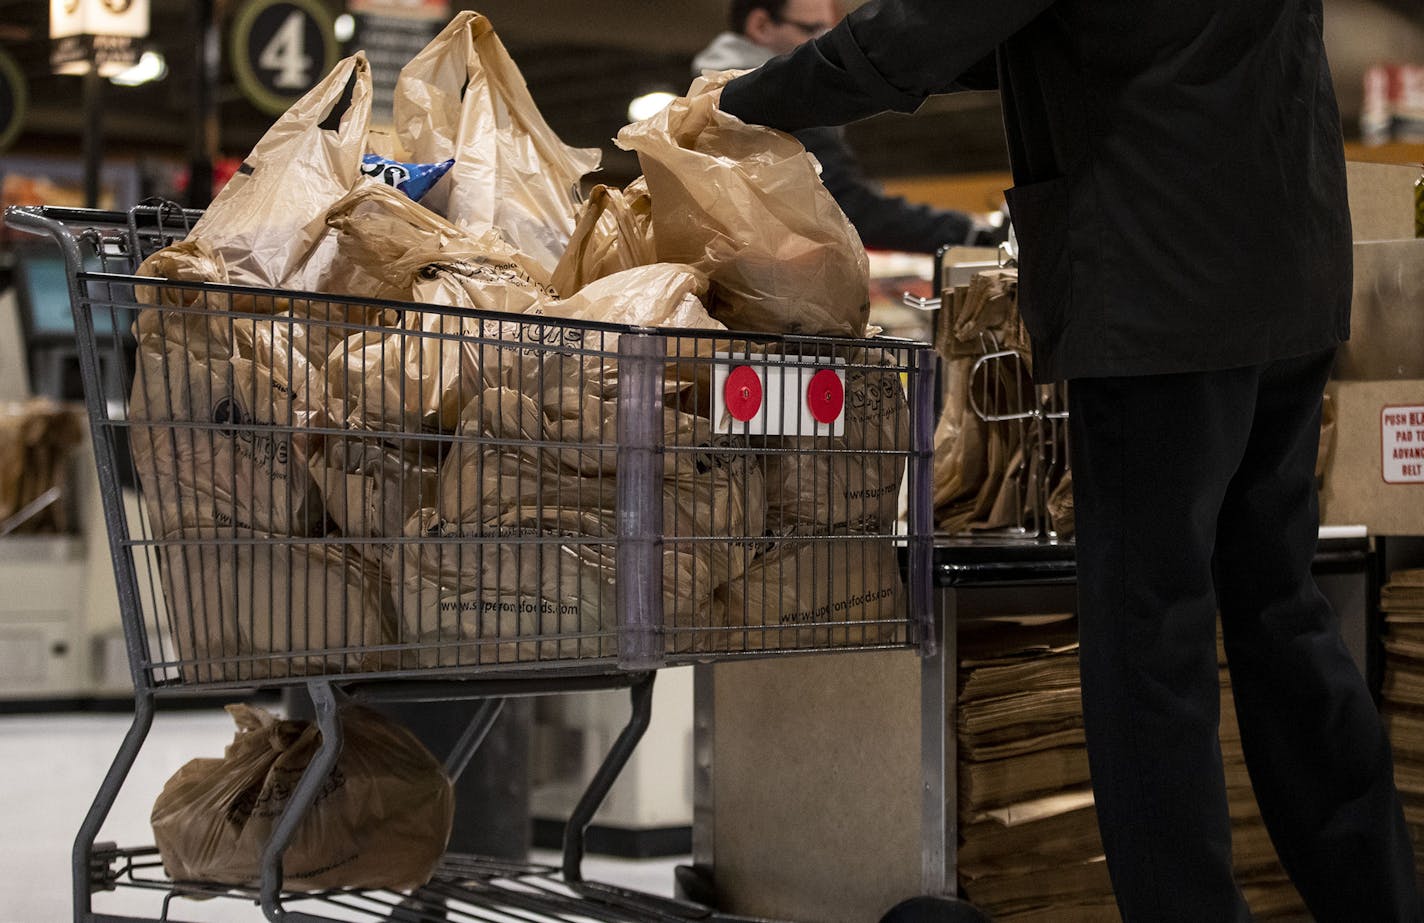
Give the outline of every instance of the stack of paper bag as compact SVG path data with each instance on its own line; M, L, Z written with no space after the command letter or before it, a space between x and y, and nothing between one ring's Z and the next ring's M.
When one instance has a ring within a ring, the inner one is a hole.
M1383 711L1393 750L1396 784L1401 796L1406 820L1414 840L1416 856L1424 855L1424 747L1424 569L1395 571L1381 593L1380 607L1385 616L1385 645L1386 657L1383 690Z
M1076 625L1069 615L1044 615L990 621L980 629L961 628L961 666L958 715L960 841L958 866L961 888L971 901L1000 921L1116 921L1118 917L1098 831L1084 741ZM1258 810L1242 753L1229 676L1218 637L1221 696L1220 740L1231 816L1235 875L1255 918L1301 918L1305 912L1299 896L1280 865ZM1399 765L1414 778L1418 821L1424 824L1424 679L1420 677L1412 730L1420 744L1418 763ZM1418 656L1424 661L1424 571L1419 571L1413 597L1419 633ZM1409 595L1406 589L1395 590L1395 601Z
M958 866L961 888L974 904L1001 921L1080 921L1118 919L1096 823L1083 732L1075 622L1070 615L1046 615L990 622L975 631L961 630L961 678L958 707L959 794L961 837Z

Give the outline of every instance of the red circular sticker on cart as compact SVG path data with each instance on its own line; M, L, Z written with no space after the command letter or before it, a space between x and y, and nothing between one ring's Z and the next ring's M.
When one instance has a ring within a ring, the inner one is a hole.
M812 376L807 394L807 404L814 418L822 424L830 424L840 416L844 406L844 386L835 371L823 368Z
M761 381L755 370L751 366L741 365L731 370L724 386L724 398L728 411L735 420L746 422L754 418L761 408L763 393Z

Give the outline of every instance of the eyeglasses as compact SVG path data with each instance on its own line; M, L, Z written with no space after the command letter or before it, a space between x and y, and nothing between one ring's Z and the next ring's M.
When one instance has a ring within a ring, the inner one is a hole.
M816 38L829 32L834 24L819 22L809 23L773 15L772 20L777 23L791 26L797 29L810 38Z

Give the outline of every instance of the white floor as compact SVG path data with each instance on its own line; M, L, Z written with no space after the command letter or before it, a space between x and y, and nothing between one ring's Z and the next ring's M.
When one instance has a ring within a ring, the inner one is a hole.
M72 919L70 856L73 838L131 720L125 715L46 714L0 717L0 923L50 923ZM159 712L142 752L99 837L126 846L152 845L148 812L167 778L185 762L197 756L219 756L232 736L232 723L225 713L214 711ZM686 859L631 861L594 857L585 861L585 877L667 896L673 893L673 867ZM179 900L170 908L171 919L201 923L257 923L265 918L257 908L226 900L200 902ZM162 910L156 894L122 889L94 896L95 911L156 919ZM557 855L540 851L532 859L557 865Z

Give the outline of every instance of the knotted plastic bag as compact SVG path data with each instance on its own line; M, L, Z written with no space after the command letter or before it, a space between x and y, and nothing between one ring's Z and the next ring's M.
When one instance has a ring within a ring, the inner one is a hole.
M622 191L599 184L591 190L565 252L554 272L551 282L553 288L566 298L575 294L588 283L620 271L657 262L657 256L652 234L652 206L645 179L640 177Z
M618 147L637 152L651 196L654 240L659 261L693 264L707 273L713 281L709 311L731 329L782 333L863 336L868 318L868 261L859 236L820 180L818 163L793 136L768 128L749 125L717 108L715 91L730 75L695 80L689 93L650 118L627 126L617 136Z
M341 714L344 742L338 761L298 829L283 858L284 888L306 892L331 888L406 889L426 884L445 848L453 820L453 792L442 766L412 734L369 709L344 705ZM222 758L193 759L169 779L154 806L150 820L166 871L176 880L254 886L259 883L261 854L298 781L320 746L320 731L312 721L286 720L245 704L227 706L239 729Z

